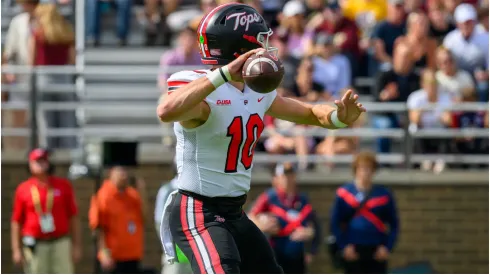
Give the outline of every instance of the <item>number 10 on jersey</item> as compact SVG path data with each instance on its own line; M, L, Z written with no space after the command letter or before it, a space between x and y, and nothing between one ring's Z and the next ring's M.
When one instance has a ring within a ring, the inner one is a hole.
M233 173L237 172L238 163L238 159L240 155L240 149L241 151L241 162L246 170L250 169L252 165L254 150L258 140L264 128L264 124L261 118L258 114L251 114L244 127L243 122L243 118L239 116L234 117L227 129L227 136L230 137L230 142L228 148L225 169L225 173Z

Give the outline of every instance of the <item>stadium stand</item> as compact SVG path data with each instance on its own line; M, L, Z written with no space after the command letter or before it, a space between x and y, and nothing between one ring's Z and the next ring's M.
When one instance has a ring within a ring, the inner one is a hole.
M39 73L53 71L72 74L76 80L70 84L54 84L44 87L35 87L41 93L45 91L77 94L77 101L62 103L38 102L38 115L39 139L42 145L46 143L46 137L50 135L78 135L81 145L78 149L90 154L98 154L100 141L107 139L137 139L140 143L139 159L144 163L140 171L148 180L152 194L156 194L157 185L169 172L165 164L172 163L172 146L162 146L162 136L173 137L172 129L161 124L155 116L155 108L161 92L156 84L160 57L169 47L144 47L145 34L144 29L136 19L132 20L127 47L118 47L115 32L114 14L109 11L103 15L101 46L96 48L83 46L83 17L76 19L78 52L76 65L59 68L38 68ZM404 226L400 243L400 250L395 252L394 265L401 266L415 260L429 260L437 272L458 273L468 271L484 273L488 271L488 247L484 248L488 235L488 181L488 171L481 169L469 173L450 169L439 175L434 175L413 170L406 157L418 164L429 157L423 154L413 155L413 137L451 138L457 135L461 137L488 137L488 129L434 129L411 131L406 128L378 130L368 123L364 128L334 132L338 136L360 136L361 149L371 149L375 148L375 138L384 135L391 137L394 144L390 153L378 155L379 161L385 164L396 164L387 169L381 169L377 179L379 183L389 185L395 189L400 202ZM351 179L350 169L326 170L323 165L318 165L316 170L298 175L298 179L313 196L315 204L324 210L321 215L322 222L328 224L329 204L337 186ZM24 163L26 155L19 151L11 152L2 151L2 167L5 171L2 200L8 206L14 186L26 177ZM270 174L264 168L266 163L274 163L280 161L297 161L296 155L271 155L262 151L255 154L254 186L250 195L251 199L270 185ZM357 76L354 80L354 87L362 93L362 101L372 114L392 108L401 113L406 113L406 103L378 103L372 94L376 78ZM70 129L45 128L42 112L50 109L76 109L79 127ZM468 155L445 154L430 156L431 160L445 159L448 163L479 164L488 165L488 155ZM86 211L88 202L93 191L92 180L81 179L74 183L82 211ZM54 161L61 164L60 171L65 174L71 170L69 166L80 155L79 151L55 150ZM2 32L6 34L11 18L21 10L13 1L2 0ZM158 238L150 227L147 242L148 263L159 263L160 250ZM75 18L83 1L73 1L68 4L60 5L60 11L69 18ZM2 128L2 136L29 137L30 128ZM26 102L2 102L2 110L27 110L31 106ZM336 272L325 264L328 260L323 254L312 269L316 273ZM465 110L488 110L487 102L463 105L456 105L451 108L465 107ZM351 163L351 155L341 155L327 160L346 166ZM29 90L29 84L6 85L2 84L2 91ZM87 257L83 264L78 267L76 272L90 273L92 258ZM319 129L312 129L302 134L324 137L326 132ZM310 155L311 162L325 162L328 158L318 155ZM132 12L133 19L142 11L143 7L135 6ZM393 273L411 273L411 269L407 265L407 269L396 269ZM433 272L424 265L412 272ZM88 242L91 237L87 228L84 240ZM28 69L11 67L1 71ZM2 213L7 218L9 209L5 207ZM178 71L180 67L171 67L169 71ZM6 270L13 272L13 267L9 265ZM2 45L5 41L5 35L1 35ZM462 245L463 240L468 249Z

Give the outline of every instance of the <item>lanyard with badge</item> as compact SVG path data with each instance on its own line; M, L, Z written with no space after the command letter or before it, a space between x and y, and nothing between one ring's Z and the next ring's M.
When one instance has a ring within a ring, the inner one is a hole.
M46 212L43 212L41 205L40 198L39 189L35 186L31 186L31 194L33 202L35 209L39 216L39 221L41 229L41 232L45 234L55 232L55 227L53 217L51 213L54 197L54 193L52 188L48 188L46 200Z

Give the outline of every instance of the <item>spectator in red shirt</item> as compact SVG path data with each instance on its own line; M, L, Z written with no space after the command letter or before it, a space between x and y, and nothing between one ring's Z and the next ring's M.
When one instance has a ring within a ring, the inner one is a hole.
M359 58L360 54L359 49L359 30L354 22L343 16L342 11L337 2L333 2L328 4L322 14L318 14L310 20L308 28L315 28L315 32L325 32L328 34L335 36L336 43L340 49L342 53L351 58Z
M31 64L35 66L58 66L74 64L75 60L74 33L71 25L58 11L55 4L39 4L34 13L35 21L35 26L33 29L33 33L29 40L29 44ZM45 116L46 122L49 128L72 128L76 127L76 118L75 111L46 111ZM72 76L67 74L48 74L37 76L38 86L43 90L43 86L51 84L70 84ZM48 148L76 148L76 140L74 136L72 137L54 137L48 138ZM74 93L54 93L47 91L42 94L44 101L64 103L68 101L74 101L76 97Z
M11 239L14 264L24 265L25 273L32 274L48 274L52 273L67 274L74 273L73 262L79 260L81 256L81 233L76 203L70 181L52 175L53 167L49 162L47 151L39 148L33 150L29 155L29 169L32 175L29 179L21 183L16 189L11 224Z

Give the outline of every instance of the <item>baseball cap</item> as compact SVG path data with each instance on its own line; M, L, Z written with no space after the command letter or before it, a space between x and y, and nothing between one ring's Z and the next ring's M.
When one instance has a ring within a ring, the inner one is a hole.
M464 3L459 5L458 5L454 13L454 18L457 23L463 23L472 20L477 20L477 14L475 8L470 4Z
M42 160L40 159L48 160L49 154L50 153L46 150L42 148L37 148L35 149L34 149L30 152L28 157L29 161L33 161Z
M299 1L293 0L288 2L287 2L283 8L283 14L288 17L297 15L302 14L304 14L306 10L302 3Z
M298 169L297 165L295 163L291 163L287 162L289 163L280 163L276 165L275 170L275 174L276 176L293 173L296 173Z

